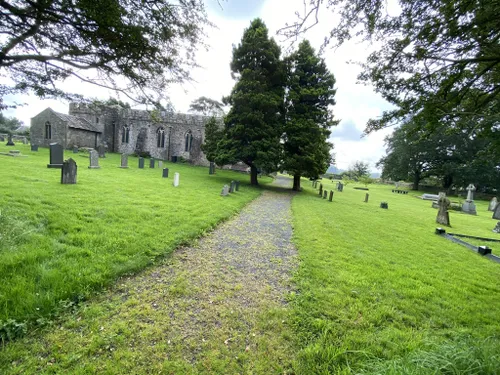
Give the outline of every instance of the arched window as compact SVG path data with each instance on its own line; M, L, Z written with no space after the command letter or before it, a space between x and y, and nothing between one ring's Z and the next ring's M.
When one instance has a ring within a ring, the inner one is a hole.
M122 129L122 143L124 144L128 144L129 142L129 136L130 128L127 126L123 126Z
M45 124L45 139L51 139L51 126L50 122L47 121Z
M191 151L193 138L191 130L190 130L186 133L185 140L185 150L186 152L190 152Z
M162 148L166 147L165 146L165 131L163 127L159 127L157 131L157 147Z

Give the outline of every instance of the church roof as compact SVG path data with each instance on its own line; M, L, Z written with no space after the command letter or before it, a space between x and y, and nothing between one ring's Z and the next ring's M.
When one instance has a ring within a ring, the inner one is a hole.
M103 133L95 127L95 126L85 119L81 118L71 115L64 114L57 112L53 111L57 117L66 122L67 122L68 126L72 128L85 130L97 133Z

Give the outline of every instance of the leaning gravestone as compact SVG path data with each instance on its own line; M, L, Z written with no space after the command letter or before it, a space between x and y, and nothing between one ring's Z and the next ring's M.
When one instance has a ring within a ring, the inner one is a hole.
M106 150L104 145L99 145L98 148L98 157L101 158L105 158L106 156L105 157L105 152Z
M152 158L151 157L149 167L153 169L155 168L155 160L156 159Z
M498 205L496 206L494 211L493 214L492 218L498 220L500 220L500 204L496 204Z
M229 194L229 189L228 185L224 185L221 192L221 196L228 196Z
M168 178L169 170L168 168L164 168L162 173L162 177L164 178Z
M436 219L436 222L443 225L450 226L449 214L448 209L451 203L444 193L440 193L439 196L438 203L439 207L438 212Z
M473 200L473 193L476 189L474 185L470 184L467 188L468 193L466 201L463 203L462 208L462 212L469 214L476 215L477 215L476 208L476 207Z
M144 167L144 158L140 157L139 156L138 163L138 167L139 169L143 169Z
M38 152L38 145L32 144L31 147L31 151L34 152Z
M180 182L180 175L177 171L174 175L174 179L173 184L174 187L178 187Z
M99 156L96 150L90 150L89 153L89 164L90 164L88 168L91 169L98 169L100 168L99 163Z
M50 149L50 164L47 165L48 168L62 168L63 162L63 147L60 145L56 143L52 143L49 145Z
M488 211L494 211L498 203L497 198L495 197L493 198L492 199L489 204Z
M62 166L61 173L61 184L76 184L77 174L77 166L76 162L72 159L71 158L65 161L64 161Z
M120 168L128 168L128 155L124 153L125 154L121 154L121 163Z
M15 145L12 139L12 135L10 133L8 136L8 140L6 144L6 146L15 146Z

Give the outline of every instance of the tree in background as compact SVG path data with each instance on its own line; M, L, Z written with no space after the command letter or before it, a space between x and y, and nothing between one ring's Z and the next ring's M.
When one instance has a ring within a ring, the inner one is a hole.
M216 160L217 154L218 144L221 139L223 135L223 131L218 123L216 118L212 116L205 126L205 135L204 142L201 146L202 151L204 152L208 161L213 162Z
M334 96L336 92L334 88L335 80L333 74L329 72L323 59L318 57L308 41L304 40L300 43L297 51L291 54L287 60L287 78L285 122L283 139L284 155L282 168L294 177L293 190L300 191L300 176L317 178L321 174L325 173L331 161L331 152L332 144L328 143L328 138L330 134L330 127L337 124L328 108L335 104Z
M369 165L367 162L359 161L355 161L349 168L349 173L351 178L358 180L362 177L367 176L369 176L370 172L369 171Z
M199 113L205 116L214 116L219 117L224 115L224 107L223 103L213 99L208 98L204 96L201 96L193 101L190 105L189 112Z
M232 107L225 118L225 127L224 136L218 144L219 149L216 160L217 164L221 165L241 161L250 167L251 177L251 184L258 185L257 174L259 169L267 171L277 171L281 157L281 147L280 140L282 133L284 93L284 77L283 68L280 58L280 49L276 42L268 37L268 29L261 19L255 19L245 31L242 40L238 46L233 48L233 58L231 64L232 76L236 81L231 93L225 101Z
M71 77L103 87L119 91L128 97L141 103L159 103L169 83L183 81L189 78L189 69L196 65L194 58L196 49L203 39L205 26L209 25L202 0L160 1L120 0L80 1L73 0L37 1L20 0L16 1L0 1L0 75L5 78L0 85L0 109L16 105L3 102L6 95L32 93L41 98L62 98L70 100L82 99L80 94L63 91L56 83Z
M18 119L14 117L7 117L0 113L0 132L6 133L9 134L13 134L24 126L24 123Z

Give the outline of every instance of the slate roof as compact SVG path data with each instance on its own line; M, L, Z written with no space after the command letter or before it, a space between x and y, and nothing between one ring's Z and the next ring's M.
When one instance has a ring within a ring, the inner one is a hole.
M59 113L54 111L55 115L59 117L63 121L67 122L68 126L72 128L85 130L88 131L98 133L103 133L95 127L95 126L85 119L80 118L75 116Z

